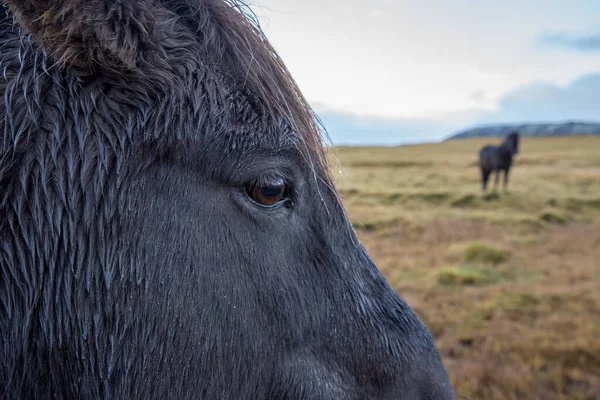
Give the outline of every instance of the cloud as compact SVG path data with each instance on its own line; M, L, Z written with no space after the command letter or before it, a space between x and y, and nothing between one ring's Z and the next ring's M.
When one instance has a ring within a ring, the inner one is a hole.
M486 95L484 91L480 89L475 91L470 94L469 99L477 103L483 103L486 99Z
M525 86L516 89L506 94L501 98L497 110L483 114L477 122L509 122L532 121L557 122L567 120L600 120L600 73L585 75L564 86L560 86L547 82L533 82Z
M375 145L388 146L440 141L450 133L464 126L466 122L472 120L472 115L468 116L461 113L455 113L444 116L432 116L428 118L390 118L372 117L340 112L321 112L317 110L333 144L338 145Z
M383 11L379 10L372 10L368 13L368 17L372 19L378 19L383 17L384 15Z
M338 112L325 108L315 107L329 133L332 142L336 145L395 145L441 141L454 132L474 126L517 123L532 123L576 121L600 121L600 72L583 76L563 86L547 82L534 82L511 91L502 96L495 110L491 111L479 108L445 114L434 114L420 118L384 118L361 116L349 113ZM482 97L484 93L475 92L474 97Z
M538 40L539 44L544 45L563 48L583 52L595 52L600 51L600 33L596 33L588 35L576 35L564 33L550 33L544 35Z

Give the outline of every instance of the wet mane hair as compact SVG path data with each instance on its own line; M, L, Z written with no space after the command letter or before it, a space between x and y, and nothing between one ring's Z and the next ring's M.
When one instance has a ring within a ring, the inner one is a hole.
M192 31L202 31L206 50L206 57L228 73L249 92L253 94L274 118L284 117L286 123L298 136L306 148L308 157L317 156L313 161L324 167L326 163L322 139L326 132L280 57L265 36L255 15L243 1L227 0L228 1L210 0L201 2L190 0L180 0L167 3L169 7L175 7L177 15L192 15L185 21ZM180 7L186 7L190 10L182 11Z
M176 15L176 22L181 23L196 37L202 49L201 62L231 79L257 108L265 110L271 118L280 122L284 134L289 130L298 139L311 166L318 168L325 179L329 180L323 140L328 140L327 133L286 67L264 34L255 15L243 1L229 0L164 0L157 2L142 0L127 2L116 1L109 15L109 19L101 20L96 15L105 15L95 8L105 6L104 2L57 0L49 3L48 10L37 18L26 20L22 18L38 8L36 0L17 1L5 0L14 14L15 22L20 24L37 42L45 44L45 49L51 49L48 56L58 65L69 66L84 78L95 74L97 64L103 68L112 67L111 73L117 74L138 69L155 45L153 38L157 33L156 7L164 7L164 12ZM154 58L151 62L164 61Z

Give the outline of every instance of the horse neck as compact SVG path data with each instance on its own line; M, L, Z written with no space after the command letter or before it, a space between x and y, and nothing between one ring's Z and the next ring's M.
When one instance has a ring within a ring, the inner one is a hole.
M500 147L509 150L512 154L513 152L515 139L513 138L507 138L501 143Z

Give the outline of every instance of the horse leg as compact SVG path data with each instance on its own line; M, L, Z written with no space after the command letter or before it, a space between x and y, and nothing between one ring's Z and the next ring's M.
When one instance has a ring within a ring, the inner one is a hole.
M484 168L481 168L482 180L482 188L484 192L485 192L487 188L487 184L491 171Z
M504 172L504 177L503 188L505 192L507 191L507 187L509 178L509 169L506 169Z
M499 183L499 179L500 171L498 168L495 172L495 181L494 188L496 192L498 189Z

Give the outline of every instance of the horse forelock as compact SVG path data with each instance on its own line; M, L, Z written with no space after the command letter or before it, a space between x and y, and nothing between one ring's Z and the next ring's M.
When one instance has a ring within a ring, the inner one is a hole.
M311 162L319 165L326 173L326 163L322 140L327 138L325 131L285 65L264 34L255 15L243 1L229 0L206 0L202 1L186 0L177 0L169 3L181 4L185 2L192 11L193 23L197 24L195 30L202 33L207 46L207 56L216 58L214 62L232 75L237 83L242 85L244 92L252 94L274 119L287 126L297 135L308 156L313 158ZM213 28L208 30L210 36L201 29L212 24Z
M89 14L97 10L90 5L74 1L57 1L58 10L49 11L40 16L42 23L23 21L22 11L34 1L11 1L7 3L18 11L12 13L36 44L41 44L49 58L45 69L60 68L67 65L80 72L83 64L93 62L100 65L93 74L87 73L81 80L88 82L100 77L121 84L113 92L126 88L125 92L137 91L137 97L150 97L143 92L160 91L159 97L174 99L187 91L187 99L196 95L190 92L197 86L190 85L189 79L207 79L197 74L198 62L206 69L211 79L217 76L221 77L220 84L229 86L226 91L239 94L229 97L238 102L249 102L256 112L267 115L272 124L280 128L280 136L293 136L291 142L296 142L312 166L317 166L323 173L327 173L323 137L326 133L286 67L264 35L256 18L247 5L240 1L218 0L163 0L158 2L139 0L119 3L133 15L140 12L139 16L115 22L114 16L96 23L98 32L76 32L77 22L65 21L67 33L61 32L53 25L59 17L71 16L74 20L80 8ZM108 24L123 23L114 35L123 34L111 41L109 37L102 37ZM109 46L108 50L82 50L83 45L98 46L98 42ZM4 56L18 59L22 48ZM129 101L124 95L119 98L135 107L138 99Z

